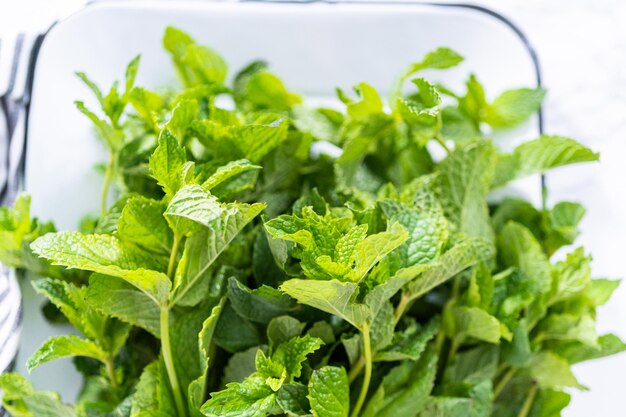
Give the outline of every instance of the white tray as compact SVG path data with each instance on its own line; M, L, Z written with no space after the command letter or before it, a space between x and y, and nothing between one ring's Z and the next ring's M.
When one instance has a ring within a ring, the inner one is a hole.
M53 26L46 36L37 58L28 123L24 178L25 189L33 195L33 214L54 220L60 229L74 229L83 213L97 210L101 179L92 167L105 159L103 148L93 137L89 122L74 109L73 100L82 99L89 107L97 108L95 100L73 72L83 71L104 88L122 77L126 63L139 52L143 55L137 83L152 88L168 86L176 82L172 66L160 43L165 26L174 25L190 33L200 42L211 46L224 55L230 66L231 75L252 59L264 58L285 81L289 88L302 93L312 103L334 101L334 86L348 89L359 81L368 81L385 93L398 72L436 46L450 46L467 58L457 70L425 74L461 91L469 72L476 72L492 96L506 88L538 85L539 73L532 52L521 34L509 23L494 13L472 6L395 3L314 3L298 4L168 1L110 1L90 5L71 17ZM18 360L18 371L25 373L25 359L49 336L68 331L45 323L38 308L42 300L31 291L29 285L23 285L25 314L22 347ZM66 400L72 400L78 390L80 379L69 360L43 365L30 376L37 388L59 390ZM535 137L540 133L540 120L536 117L498 141L508 148L511 136L521 141ZM534 178L516 185L537 203L539 196L539 179ZM592 388L604 377L593 372L593 365L587 365L581 381ZM611 362L626 370L626 363ZM585 398L593 401L592 393Z

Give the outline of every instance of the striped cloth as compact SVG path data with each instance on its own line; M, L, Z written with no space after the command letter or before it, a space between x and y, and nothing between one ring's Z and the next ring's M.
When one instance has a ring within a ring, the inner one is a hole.
M22 320L22 311L20 290L15 275L15 271L7 268L0 264L0 373L12 370L14 365L19 343ZM5 416L5 411L0 407L0 417ZM3 396L0 390L0 398Z

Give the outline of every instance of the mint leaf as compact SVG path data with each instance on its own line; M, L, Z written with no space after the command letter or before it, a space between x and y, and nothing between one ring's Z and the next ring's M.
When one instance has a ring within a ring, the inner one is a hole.
M559 136L544 136L537 139L523 143L516 148L512 154L501 155L498 157L495 174L493 181L493 187L499 187L509 182L529 175L542 173L551 169L575 163L597 161L599 156L588 148L572 139Z
M262 167L251 163L244 159L233 161L219 168L208 178L202 183L202 187L221 198L227 197L253 188L257 178L258 172Z
M569 365L566 360L551 352L541 352L533 356L528 366L527 371L532 378L542 387L549 388L559 388L570 387L577 388L582 390L586 389L584 386L580 385L571 370Z
M493 180L496 158L495 149L491 143L486 141L482 141L458 148L439 164L438 169L441 183L440 197L446 214L452 223L456 225L459 231L471 237L476 237L484 239L489 242L493 240L493 232L490 221L486 198Z
M294 313L297 309L293 300L278 290L271 287L265 286L252 290L246 287L234 278L231 278L228 282L228 297L234 310L242 317L255 322L268 324L273 319L287 314Z
M177 139L167 130L163 130L159 137L159 143L156 149L149 159L149 165L151 174L158 182L165 192L166 196L172 197L184 184L183 169L187 160L185 151L180 145Z
M445 282L460 272L480 262L490 259L493 255L493 249L483 241L476 239L468 239L458 243L447 251L434 263L427 268L424 272L405 287L406 294L412 298L417 298L439 285Z
M35 253L53 263L71 268L81 269L114 276L123 279L145 293L157 304L164 302L168 296L171 284L166 275L150 268L160 269L160 265L151 257L132 247L124 244L112 235L84 235L74 232L63 232L65 233L48 234L35 241L31 246Z
M541 104L545 96L546 92L541 88L532 89L528 88L520 88L522 89L509 90L502 93L491 103L485 109L484 121L491 126L495 128L506 128L515 126L523 122L540 109Z
M194 233L186 240L184 251L175 274L174 287L171 299L173 304L183 301L186 295L202 277L217 258L246 225L254 219L266 206L260 202L251 205L239 203L220 204L208 193L199 186L187 186L178 194L176 201L172 201L166 212L166 216L171 219L170 223L186 233Z
M319 349L323 344L321 340L307 334L301 337L295 337L279 345L272 354L272 360L283 365L288 375L289 382L301 376L302 364L308 355Z
M347 375L344 368L325 366L318 370L314 371L309 382L309 400L311 404L311 411L314 417L347 417L349 412L349 388Z
M74 335L64 335L48 339L36 352L31 355L27 362L27 367L30 372L42 364L57 359L70 356L84 356L96 359L104 362L107 358L107 354L97 345L93 342Z
M120 217L118 221L117 232L118 236L124 241L133 243L148 251L168 257L172 246L172 234L163 216L166 207L160 202L142 197L130 197L122 210Z
M462 342L468 339L476 339L495 344L499 342L501 335L501 327L500 323L497 319L480 308L459 306L452 308L450 319L444 318L448 336Z
M354 283L345 283L335 280L323 281L313 280L291 279L282 284L280 288L284 292L297 300L299 303L307 305L337 316L345 320L354 326L359 327L367 321L371 313L366 305L356 303L356 297L358 293L358 285Z
M156 337L160 337L160 307L154 302L153 298L133 285L122 279L100 274L93 274L90 278L86 296L90 304L94 308L106 314L138 327L145 329Z
M436 370L436 356L432 350L427 350L426 354L417 362L405 361L393 368L383 379L382 383L371 397L362 414L363 417L383 416L388 417L409 417L417 415L425 406L433 387Z
M0 377L0 388L3 392L3 396L2 400L4 408L13 415L17 417L76 417L77 415L72 407L63 404L57 394L49 392L39 392L34 390L32 386L25 378L18 374L14 373L3 373Z

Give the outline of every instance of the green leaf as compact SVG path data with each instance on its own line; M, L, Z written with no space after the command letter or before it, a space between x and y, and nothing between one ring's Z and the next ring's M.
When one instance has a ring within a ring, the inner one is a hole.
M258 172L262 167L251 163L247 160L243 159L242 160L232 161L225 165L220 167L207 179L202 183L202 187L221 198L227 197L234 194L251 189L254 187L257 178Z
M593 306L597 307L605 304L611 297L613 293L619 286L621 282L620 280L598 279L591 280L589 288L585 292L584 296L590 301Z
M581 342L590 346L597 346L598 340L598 336L596 332L596 323L594 318L589 314L551 314L540 324L539 328L545 340L549 340L553 339L560 340L576 340Z
M306 324L290 316L281 316L275 318L270 321L267 327L267 336L270 344L270 348L274 349L280 345L287 342L291 339L300 336Z
M450 221L456 225L459 231L470 237L476 237L484 239L489 242L493 241L493 234L486 199L492 182L495 169L496 154L494 146L490 142L482 141L458 147L445 159L438 165L437 170L440 175L440 198L446 214Z
M579 230L578 226L582 219L586 211L582 205L572 202L559 202L553 208L549 210L546 217L547 230L544 244L547 248L549 254L553 253L562 246L573 244L579 234Z
M337 316L345 320L358 328L364 324L369 318L371 313L368 307L362 304L356 304L356 298L358 291L358 285L354 283L345 283L335 280L324 281L314 280L292 279L283 283L280 288L284 292L297 300L299 303L307 305Z
M197 100L191 99L183 99L178 102L172 110L170 117L164 128L172 132L179 141L181 143L186 143L186 131L190 128L192 123L196 119L200 109Z
M502 93L491 103L486 107L483 121L495 128L508 128L513 127L525 121L531 116L539 110L546 93L542 88L520 88L522 89L509 90Z
M95 127L98 135L105 143L110 151L114 152L120 149L123 141L123 136L121 132L117 130L106 121L102 119L85 107L84 103L80 101L76 101L75 104L78 110L83 114L89 118Z
M307 355L311 354L317 350L322 346L323 342L319 339L306 334L305 336L299 337L295 337L286 342L281 344L276 348L271 356L272 360L284 366L288 375L288 383L301 376L302 364L306 359Z
M257 68L253 68L258 62L248 67L251 71L246 74L240 73L237 77L235 85L235 97L237 101L244 109L248 109L252 111L261 110L288 111L296 104L300 104L302 100L298 95L288 91L283 82L275 75L265 69L263 64L257 66Z
M458 353L455 358L453 364L449 365L445 372L445 379L452 382L465 383L474 385L486 380L493 380L496 376L498 370L499 352L497 347L492 345L481 345L472 349Z
M574 364L582 362L612 355L626 351L626 343L622 342L616 335L611 334L607 334L599 337L596 345L583 344L583 343L570 341L559 345L556 350L559 356L565 358L570 364Z
M27 362L27 367L30 372L42 364L54 360L70 356L84 356L96 359L102 362L106 361L108 355L97 345L92 341L81 338L75 335L64 335L48 339L39 349L30 356Z
M284 384L277 393L277 401L283 411L284 411L289 415L295 415L297 416L309 414L311 407L307 396L309 391L307 387L300 383L293 383L291 384Z
M398 223L394 223L389 226L387 231L385 231L370 235L357 244L353 257L355 266L354 272L351 277L353 281L360 281L371 268L379 262L386 256L405 242L409 237L407 231Z
M209 193L205 191L199 186L189 186L181 191L180 204L168 207L166 215L177 220L177 224L184 228L194 223L202 227L186 240L184 251L176 271L174 282L174 289L171 298L173 304L184 301L185 295L189 292L242 229L256 217L266 206L260 202L251 205L240 203L221 204L216 202Z
M234 310L241 316L251 321L266 324L277 317L293 313L297 308L295 302L287 296L276 289L264 285L257 289L252 290L248 288L234 278L230 278L228 284L228 297Z
M308 386L309 390L309 399L311 406L311 411L314 417L347 417L349 413L349 409L350 403L348 378L345 369L339 367L325 366L313 372Z
M180 235L184 235L189 236L203 228L211 228L219 225L219 220L225 211L225 207L219 202L217 197L215 197L198 185L186 185L177 191L168 205L164 215L171 228Z
M391 302L385 302L374 316L370 327L371 347L374 352L381 350L389 346L392 342L394 334L394 329L396 324L393 305Z
M498 238L500 252L499 255L504 265L516 267L525 280L531 284L533 290L537 293L547 293L550 289L552 280L550 270L550 264L542 248L533 235L528 229L514 222L509 222L503 229Z
M138 87L134 87L128 96L128 100L142 120L147 123L149 129L156 132L160 129L159 122L159 115L164 107L163 97L156 93L147 89Z
M412 323L404 331L396 333L393 338L391 345L383 351L377 352L374 356L374 361L395 361L410 360L414 361L418 360L426 348L428 343L435 337L439 329L439 320L433 319L423 327Z
M267 154L276 148L287 139L289 123L283 119L278 119L268 124L253 124L236 128L234 132L236 144L247 160L257 163L261 161Z
M0 374L0 388L3 392L3 396L2 400L4 408L15 417L76 417L77 415L71 407L62 403L58 394L49 392L39 392L35 391L29 382L21 375L9 372Z
M459 394L466 394L467 396L460 397L434 396L430 398L425 408L419 417L488 417L492 415L493 402L494 398L491 380L484 380Z
M417 72L427 69L445 69L456 66L462 62L464 58L453 50L444 47L440 47L426 54L421 61L413 63L398 79L394 85L390 98L390 102L393 106L396 101L402 94L402 87L405 81Z
M347 112L349 116L354 119L361 119L369 117L370 115L382 113L383 107L382 101L376 90L370 85L363 82L354 87L354 89L361 101L355 102L350 101L347 105Z
M176 411L173 399L169 389L167 377L162 360L156 360L145 367L137 383L135 392L132 397L131 408L131 416L136 417L164 417L176 415Z
M63 233L48 234L36 240L31 246L33 252L55 264L114 276L123 279L138 288L151 298L157 304L166 301L168 296L171 285L167 275L149 268L160 269L160 265L151 257L138 250L119 241L116 237L109 235L85 235L75 232L61 232Z
M490 343L498 344L501 336L500 322L494 317L480 308L472 307L458 306L452 308L451 313L452 321L443 320L447 324L446 331L448 336L461 342L469 339L476 339Z
M466 84L467 90L465 96L459 98L459 108L461 112L468 116L472 122L477 132L480 132L480 123L483 121L485 109L488 105L483 87L474 74L471 74Z
M165 256L169 256L172 245L172 234L166 221L163 216L166 206L160 202L140 196L129 198L123 209L120 217L118 221L117 232L120 239L124 241L133 243L148 251L152 252Z
M187 71L191 70L194 73L195 79L192 85L204 83L207 84L219 84L223 83L226 77L228 68L226 63L220 55L215 51L205 46L192 44L188 45L185 53L181 59L181 64L186 66Z
M219 318L215 332L214 337L216 345L231 353L241 352L252 347L257 347L263 343L263 336L256 325L240 317L228 303L226 305Z
M189 388L189 406L191 410L197 410L204 403L207 389L207 383L210 361L214 358L211 358L211 348L213 341L213 337L223 305L223 300L212 309L209 317L203 322L201 330L198 335L198 342L200 357L199 363L202 370L201 375L195 380L190 383Z
M528 365L527 371L532 378L543 388L554 388L556 389L570 387L577 388L583 390L587 388L579 384L576 378L573 374L567 361L561 357L551 352L546 351L535 354Z
M92 309L88 305L85 300L86 296L86 288L77 286L63 281L49 278L36 280L31 282L36 292L47 297L63 314L74 327L86 336L90 338L103 341L104 336L103 331L106 326L105 317Z
M104 97L102 92L95 82L90 79L84 72L76 72L75 75L91 90L101 106L104 104Z
M561 417L561 411L570 404L571 395L561 391L544 389L540 391L535 400L529 415L532 417Z
M183 168L187 160L185 151L180 145L177 139L167 130L164 130L160 133L158 146L154 152L150 157L149 162L150 173L158 182L165 192L166 196L172 197L184 184L183 179Z
M406 229L409 236L407 241L389 256L393 259L397 257L401 266L406 267L430 262L439 256L447 240L448 235L447 222L441 213L435 208L430 211L425 211L418 208L411 208L404 204L387 200L379 203L382 210L386 217L392 221L396 221Z
M574 252L567 254L566 259L553 265L551 273L553 281L553 287L551 301L552 303L567 299L582 292L590 286L591 282L591 269L590 267L591 257L585 255L583 248L577 248Z
M227 69L226 63L217 53L206 47L196 45L195 41L187 34L178 29L168 26L165 31L163 42L164 48L171 54L174 64L179 76L185 85L188 87L203 83L222 83L226 77Z
M252 377L241 383L231 383L227 385L227 389L222 391L216 392L211 394L211 398L202 406L201 411L206 417L265 417L278 409L276 398L276 394L265 384L262 377Z
M360 417L413 417L419 414L426 404L433 386L436 373L437 358L433 350L429 348L418 362L404 361L392 369L383 379L382 383L371 397Z
M87 298L91 306L96 309L132 325L145 329L156 337L160 337L160 308L149 295L148 295L122 279L104 275L94 274L90 278L87 293Z
M440 285L464 270L480 262L489 260L493 255L493 251L492 247L483 241L478 239L467 239L460 242L447 251L422 274L405 286L405 291L410 298L417 298L439 285Z
M425 55L422 61L412 64L408 72L413 73L425 69L446 69L460 64L465 59L460 55L451 49L443 47L439 47Z
M519 145L511 154L501 155L498 158L492 187L499 187L513 180L534 174L539 174L554 168L575 163L597 161L600 156L588 148L572 139L559 136L543 136Z

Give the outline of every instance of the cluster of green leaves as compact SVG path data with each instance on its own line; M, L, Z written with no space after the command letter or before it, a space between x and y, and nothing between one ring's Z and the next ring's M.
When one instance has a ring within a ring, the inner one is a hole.
M182 31L168 27L163 41L184 86L179 92L162 94L135 86L139 58L129 64L123 93L114 85L106 96L82 73L77 74L95 94L105 118L76 103L91 120L109 152L99 216L83 219L79 232L56 232L52 225L30 218L28 196L19 196L13 209L0 209L0 260L46 277L33 281L35 289L49 300L49 316L64 317L77 332L48 340L28 361L30 371L56 358L72 356L86 380L75 405L66 405L53 393L35 391L20 374L1 375L4 407L15 416L125 417L263 417L267 416L386 417L557 417L569 401L568 388L584 388L569 370L572 364L626 350L626 345L613 335L597 335L595 323L596 309L608 300L619 282L591 277L590 258L582 248L572 249L585 208L571 201L537 208L523 199L511 198L493 202L490 192L520 178L568 164L598 160L598 155L570 138L544 135L505 153L486 134L525 123L539 108L545 91L526 88L507 91L490 101L474 75L468 79L466 92L460 94L416 76L422 70L443 70L459 64L463 58L447 48L438 48L404 72L392 87L387 106L374 88L363 82L355 87L356 98L337 90L345 110L306 107L262 62L251 63L226 84L227 64L215 51L200 45ZM338 156L311 151L321 144L337 147ZM108 205L109 183L115 184L118 200ZM233 109L218 105L220 95L232 98Z

